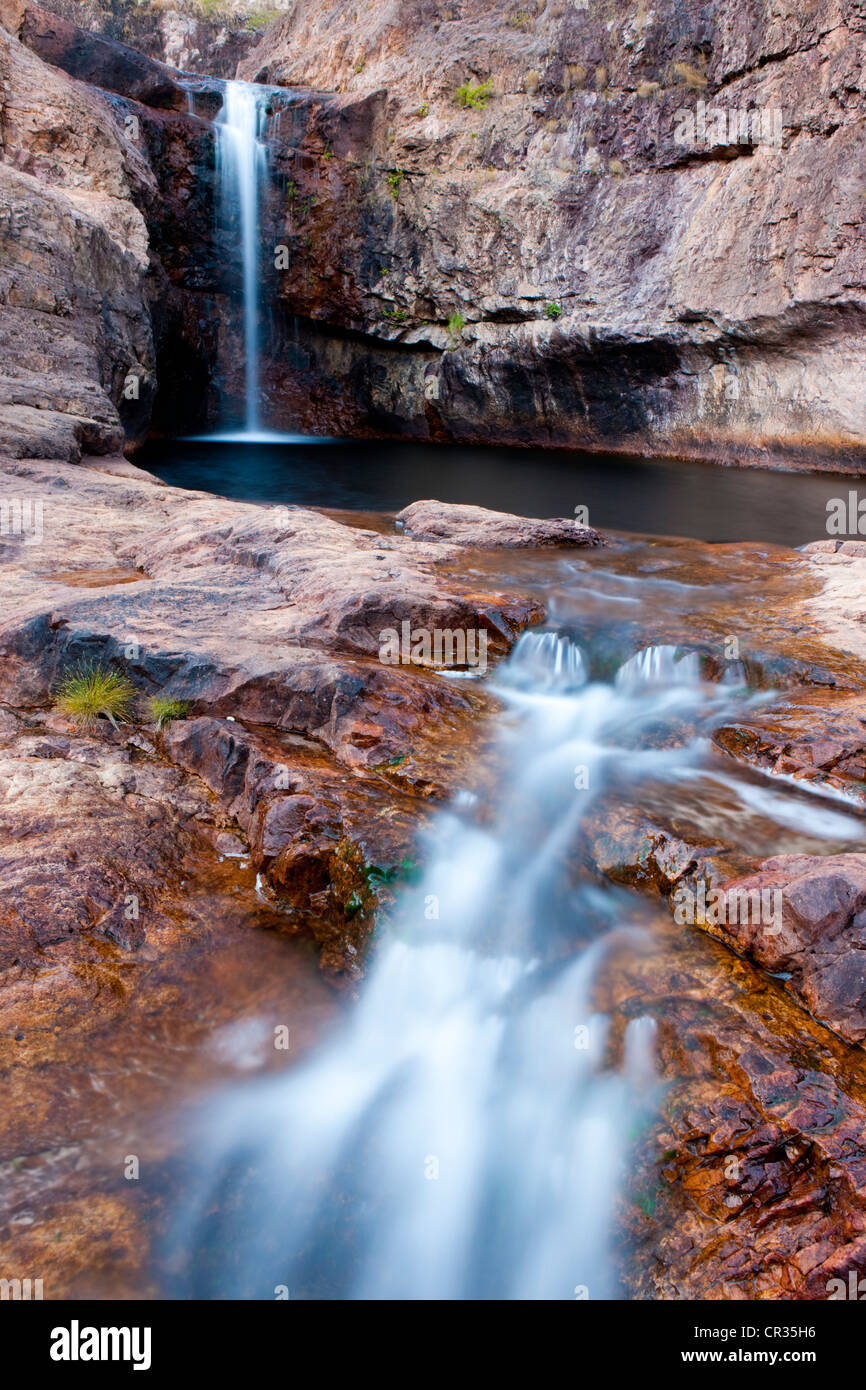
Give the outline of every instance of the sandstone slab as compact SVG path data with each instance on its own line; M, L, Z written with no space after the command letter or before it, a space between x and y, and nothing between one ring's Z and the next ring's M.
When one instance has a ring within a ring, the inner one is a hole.
M548 546L589 546L601 544L601 537L597 531L568 518L534 519L494 511L479 506L450 504L427 500L413 503L397 514L396 521L407 535L423 540L443 540L471 548L524 548Z

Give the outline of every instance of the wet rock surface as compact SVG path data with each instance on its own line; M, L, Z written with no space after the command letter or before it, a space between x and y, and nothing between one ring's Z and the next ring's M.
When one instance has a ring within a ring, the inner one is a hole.
M603 1007L624 1006L628 1018L646 1009L657 1019L659 1057L664 1085L660 1115L634 1156L636 1175L631 1202L622 1213L623 1239L630 1253L623 1293L629 1297L675 1299L829 1299L834 1280L861 1266L866 1221L864 1122L866 1118L866 1070L861 1049L849 1047L808 1017L777 983L718 945L672 923L655 925L641 954L631 938L618 953L598 1000Z
M0 5L2 86L0 447L3 499L27 524L0 537L6 604L0 627L0 868L12 891L0 914L4 1106L0 1153L9 1217L0 1234L3 1266L45 1269L53 1296L142 1289L141 1255L159 1198L137 1203L120 1173L134 1140L119 1115L157 1105L167 1055L182 1055L193 1085L221 1076L222 1056L196 1052L246 1009L282 1023L288 990L308 1041L332 1014L313 966L312 944L330 980L355 989L376 917L414 867L417 833L435 802L482 770L490 695L421 666L392 668L378 659L383 628L470 628L487 633L493 660L545 609L541 596L468 549L576 545L573 526L419 503L403 513L403 533L349 527L307 508L262 509L159 487L114 456L155 422L204 419L225 289L211 237L213 136L209 121L185 113L173 75L10 0ZM675 452L732 461L857 462L864 437L859 345L863 274L849 177L857 116L853 11L743 20L712 10L700 35L683 18L573 10L550 18L484 4L447 18L413 2L351 17L302 2L263 41L246 74L309 88L276 112L272 231L293 250L278 296L301 319L288 352L287 316L265 382L270 413L313 428ZM666 1094L662 1118L635 1160L645 1188L621 1215L635 1258L626 1291L635 1297L818 1298L860 1264L866 1243L863 923L866 855L847 844L820 855L799 829L785 854L767 855L768 829L699 789L690 815L657 805L601 807L578 868L671 900L680 886L782 895L781 931L748 921L673 923L661 904L642 954L630 939L599 988L598 1006L618 1017L656 1016ZM777 697L713 732L720 758L864 805L863 543L829 540L798 558L718 546L696 561L684 546L622 562L624 578L659 573L692 591L690 625L665 613L641 639L698 646L704 674L722 680L731 669ZM127 670L140 695L134 724L83 732L51 711L57 676L82 657ZM724 98L724 106L794 113L780 147L757 139L685 153L670 137L680 109ZM764 587L751 612L719 602L702 569ZM158 730L144 704L155 693L190 703L187 715ZM603 633L611 611L589 597L573 620L577 635ZM608 676L634 634L626 622L599 645ZM783 615L794 566L805 588L793 620ZM268 1066L270 1038L228 1049ZM729 632L747 633L753 647L733 660L722 653ZM102 472L67 462L92 452L109 456ZM123 400L129 373L141 383L138 405ZM28 536L37 499L43 537ZM95 1121L103 1152L86 1147Z
M866 895L866 856L856 854L826 857L782 856L762 862L756 873L727 882L719 910L721 918L720 932L772 973L787 975L789 989L806 1004L813 1014L849 1041L861 1042L866 1034L866 959L863 955ZM752 910L756 901L779 905L779 913Z
M458 549L349 526L303 508L260 508L167 488L123 462L96 467L7 459L1 475L5 502L40 500L40 535L11 525L0 544L7 607L2 632L0 869L7 889L0 918L0 987L5 1021L0 1056L6 1099L0 1135L0 1178L6 1216L0 1226L0 1253L10 1268L37 1261L52 1297L147 1290L141 1264L159 1221L160 1188L124 1183L124 1155L140 1153L159 1165L173 1149L170 1134L148 1130L166 1073L174 1090L294 1059L334 1011L315 975L354 991L374 924L416 868L418 834L434 804L465 779L490 734L480 718L493 707L491 697L424 667L383 665L378 659L379 626L470 623L489 633L491 660L542 612L537 601L518 592L456 585L437 566ZM53 709L57 677L83 659L108 663L131 677L138 694L129 722L84 730ZM188 714L158 728L146 703L156 693L188 701ZM296 1034L289 1058L276 1053L267 1019L287 1028ZM248 1013L253 1034L221 1049L221 1029L239 1027ZM29 529L37 511L21 511Z
M0 857L14 892L0 918L0 976L8 1026L1 1063L10 1098L0 1136L0 1175L10 1216L0 1235L3 1259L45 1268L54 1295L152 1291L140 1257L162 1229L173 1138L160 1127L142 1135L127 1117L132 1094L144 1130L158 1106L167 1045L184 1083L194 1089L242 1065L276 1065L267 1031L291 1019L305 1047L335 1017L317 976L354 992L376 923L418 867L418 832L442 797L490 776L491 694L419 666L392 667L377 660L380 628L470 623L488 632L493 661L543 610L542 593L572 622L557 575L585 565L580 604L586 638L609 627L595 650L603 672L641 644L617 600L620 578L657 576L666 603L641 640L701 638L703 674L718 682L730 677L717 649L731 618L713 580L726 567L731 611L744 611L750 593L766 597L740 654L760 685L779 677L785 687L748 716L783 721L788 703L858 711L863 669L821 642L819 621L800 626L796 602L812 603L817 587L810 563L794 553L659 542L571 548L482 548L491 535L514 537L514 518L484 514L484 527L423 540L381 518L375 531L303 508L253 506L162 486L123 461L97 467L7 459L1 485L8 500L42 500L42 539L7 533L0 545L8 604L0 632L0 773L6 806ZM635 1156L636 1186L620 1210L629 1297L825 1297L828 1280L855 1264L866 1232L861 1145L866 1083L856 966L863 856L847 820L823 855L805 810L781 834L756 761L720 740L712 781L677 791L648 784L639 809L616 794L598 806L573 869L640 890L649 907L622 939L599 983L597 1006L614 1017L611 1049L628 1019L649 1014L657 1020L664 1105ZM133 723L82 732L51 708L58 674L81 657L99 658L130 674L140 695ZM711 886L780 888L784 932L768 951L747 932L674 922L670 909L678 888ZM155 693L189 701L187 714L157 729L145 703ZM160 1176L132 1192L120 1174L125 1156L141 1152ZM752 809L725 781L729 765L754 780ZM847 690L801 684L837 671L847 676ZM99 1092L81 1100L97 1051ZM555 956L580 944L559 938L544 945ZM683 612L670 606L671 579L682 588ZM251 1040L232 1031L251 1012ZM673 741L694 733L672 722Z
M222 828L235 827L258 870L299 920L332 932L335 913L344 928L352 915L341 909L363 889L353 932L367 925L376 899L363 875L369 864L389 869L405 860L426 803L447 793L468 763L472 728L490 705L489 697L420 664L390 665L379 660L382 631L470 627L486 636L491 659L505 652L520 629L542 616L538 601L513 592L457 584L438 573L437 562L454 548L348 527L309 509L256 507L168 489L144 476L119 476L62 465L18 461L3 473L4 497L26 518L40 514L41 538L21 531L0 541L9 609L2 627L2 700L47 730L34 746L35 769L74 780L78 739L50 709L59 676L84 661L99 661L123 670L137 686L139 734L105 728L109 755L171 768L170 788L183 772L218 799ZM188 715L159 732L146 709L154 695L181 701ZM122 887L116 882L109 895L117 912ZM44 892L51 875L34 884L34 895ZM98 743L89 742L86 760L97 758ZM81 569L66 568L73 552ZM94 904L91 925L103 917Z

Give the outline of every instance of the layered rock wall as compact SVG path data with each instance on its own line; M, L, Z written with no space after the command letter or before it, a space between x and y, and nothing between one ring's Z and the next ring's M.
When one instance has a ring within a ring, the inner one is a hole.
M0 14L0 82L0 449L19 456L68 458L135 448L155 422L181 430L204 423L218 328L226 308L222 263L213 239L214 136L211 121L189 114L187 94L161 65L14 0L2 0ZM93 85L99 74L108 91Z
M283 238L291 254L277 291L291 328L278 345L267 382L271 414L319 427L461 439L581 445L752 462L860 462L865 435L862 70L866 16L851 0L654 6L615 0L589 4L398 0L372 7L299 0L240 65L241 77L338 93L320 106L287 175Z

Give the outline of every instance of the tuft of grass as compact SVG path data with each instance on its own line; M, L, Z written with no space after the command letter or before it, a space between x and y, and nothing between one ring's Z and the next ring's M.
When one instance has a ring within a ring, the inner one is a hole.
M563 315L563 310L560 303L553 301L546 302L544 311L547 318L554 320L558 319Z
M246 26L249 31L254 33L266 27L280 17L282 12L280 10L272 8L266 8L252 12L246 19Z
M709 78L698 68L685 62L678 62L673 64L673 70L679 80L692 90L701 90L707 87Z
M387 174L386 178L391 194L395 201L399 199L399 193L401 185L405 177L405 172L401 169L395 169Z
M149 709L151 717L155 722L158 731L174 720L183 718L188 714L190 707L189 701L163 696L153 696L149 702Z
M454 99L457 104L463 108L484 109L492 94L492 78L483 83L473 86L467 83L457 88Z
M81 661L61 678L57 688L55 706L57 710L84 728L92 728L100 717L107 718L115 729L130 718L136 694L135 686L124 674L98 661Z
M449 333L452 338L457 339L462 333L467 321L460 311L456 311L450 315L447 324L447 328Z

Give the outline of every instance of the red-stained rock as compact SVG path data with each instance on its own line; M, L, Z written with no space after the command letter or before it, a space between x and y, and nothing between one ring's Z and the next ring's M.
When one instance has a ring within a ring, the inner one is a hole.
M715 931L774 974L786 974L788 988L822 1021L849 1041L862 1042L866 1035L866 854L849 854L825 856L781 856L764 861L754 874L727 881ZM766 910L752 910L762 895L766 895ZM782 908L777 919L774 903Z
M141 692L136 718L148 722L146 698L158 693L190 703L190 718L175 721L156 738L142 732L142 751L202 780L218 800L227 828L237 827L266 886L291 912L292 929L302 926L328 945L327 962L337 971L347 964L339 942L358 947L374 910L346 913L346 902L363 886L364 864L392 866L408 858L428 800L453 788L469 763L471 733L489 698L468 682L454 683L424 666L393 665L378 659L383 632L408 623L411 629L468 629L487 634L490 660L505 652L520 628L542 616L537 600L517 594L467 588L437 564L458 554L457 548L354 528L304 508L267 508L177 491L131 470L111 472L19 461L0 470L4 494L11 501L45 494L42 541L31 546L25 533L1 538L11 607L0 624L0 699L45 712L59 674L83 658L107 661L126 672ZM79 560L80 572L68 568L71 553Z

